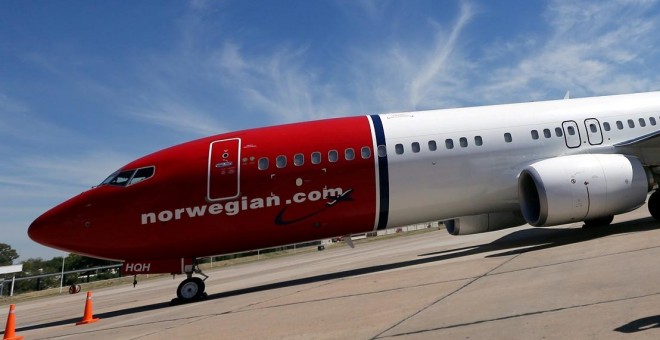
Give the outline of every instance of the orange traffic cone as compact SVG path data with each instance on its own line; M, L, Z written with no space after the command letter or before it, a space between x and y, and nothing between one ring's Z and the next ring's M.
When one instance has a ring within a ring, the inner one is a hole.
M94 318L93 315L92 297L91 299L92 294L90 290L87 294L86 302L84 311L84 315L82 320L76 323L76 325L79 325L91 323L95 322L99 320L99 318Z
M15 305L11 304L4 334L3 340L19 340L23 339L23 336L16 336L15 333Z

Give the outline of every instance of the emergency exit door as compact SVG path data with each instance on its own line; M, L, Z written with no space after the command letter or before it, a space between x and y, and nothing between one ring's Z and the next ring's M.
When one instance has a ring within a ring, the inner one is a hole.
M578 125L575 121L566 121L562 123L562 128L563 128L566 146L569 148L575 148L580 147L581 143L582 143L579 130Z
M209 153L207 197L208 201L215 201L235 198L240 195L240 154L241 140L238 138L215 141L210 144Z
M584 122L587 133L588 142L592 145L599 145L603 143L603 136L600 125L599 120L591 118L593 119L586 119Z

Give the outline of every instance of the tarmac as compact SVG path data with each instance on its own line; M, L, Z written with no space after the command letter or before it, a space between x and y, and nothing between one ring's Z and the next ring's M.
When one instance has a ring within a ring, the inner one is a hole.
M94 316L101 318L98 322L77 326L83 315L85 292L73 295L63 295L18 303L16 307L16 334L29 339L171 339L175 338L236 339L586 339L660 338L660 279L660 224L652 219L644 207L616 218L611 226L583 230L580 223L551 228L522 227L468 236L452 236L442 230L359 244L355 248L341 247L238 265L206 272L210 277L206 282L207 299L200 302L173 306L169 304L182 277L168 277L140 282L136 287L126 285L95 290L92 295ZM6 320L9 307L0 305L0 323Z

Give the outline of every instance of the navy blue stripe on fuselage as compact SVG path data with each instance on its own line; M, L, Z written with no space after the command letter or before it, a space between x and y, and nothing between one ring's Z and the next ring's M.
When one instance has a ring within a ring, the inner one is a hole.
M377 228L378 230L385 229L388 221L389 203L389 189L388 166L387 154L382 157L378 156L378 148L376 148L375 156L378 164L379 186L379 191L380 195L379 199L380 203L379 205L380 209L378 219ZM370 115L373 124L377 147L386 145L385 135L381 119L378 115Z

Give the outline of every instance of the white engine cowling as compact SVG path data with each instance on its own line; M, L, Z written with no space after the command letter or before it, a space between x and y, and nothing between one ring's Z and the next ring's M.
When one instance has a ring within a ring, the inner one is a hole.
M491 213L467 216L465 216L445 221L444 220L445 229L452 235L464 235L480 233L510 228L522 225L526 223L524 219L519 213L509 212L499 212L497 213Z
M645 169L637 158L616 154L585 154L559 157L536 162L526 167L520 174L518 184L519 201L522 213L526 221L533 226L548 226L594 219L623 213L634 209L644 204L649 188L649 178Z

